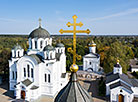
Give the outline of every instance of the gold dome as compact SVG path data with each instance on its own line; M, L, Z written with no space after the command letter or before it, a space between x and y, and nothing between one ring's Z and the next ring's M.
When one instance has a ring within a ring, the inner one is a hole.
M70 67L71 72L77 72L79 68L78 69L78 65L74 64L73 63Z
M89 47L95 47L96 45L93 40L92 40L90 44L89 43Z
M117 59L117 63L121 62L119 61L121 60Z

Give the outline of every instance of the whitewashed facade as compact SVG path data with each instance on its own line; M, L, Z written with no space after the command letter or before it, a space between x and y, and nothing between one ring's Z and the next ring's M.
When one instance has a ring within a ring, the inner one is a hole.
M119 61L114 67L113 72L110 73L106 75L106 97L107 95L110 99L110 102L133 102L134 98L137 98L138 96L138 80L136 79L132 79L128 78L128 76L122 73L122 68L120 64L119 65Z
M93 42L89 44L89 54L85 55L83 58L83 70L86 71L98 72L101 71L100 64L100 55L96 53L96 44L92 41Z
M14 91L16 98L17 99L21 99L21 98L29 101L37 99L38 97L42 95L46 95L54 97L68 82L68 76L66 73L66 61L65 48L63 44L62 43L58 43L55 48L52 45L52 39L47 31L40 26L40 27L31 32L31 34L29 36L29 47L26 54L24 54L24 50L21 46L17 45L12 49L12 56L10 60L9 61L9 74L10 72L9 81L9 88Z

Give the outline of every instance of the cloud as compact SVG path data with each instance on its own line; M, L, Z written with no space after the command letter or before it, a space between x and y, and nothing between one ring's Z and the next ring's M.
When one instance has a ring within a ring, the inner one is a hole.
M94 18L88 19L91 21L95 21L109 19L110 18L123 16L132 14L137 13L138 13L138 8L132 8L134 9L129 9L123 12L113 14L106 16Z

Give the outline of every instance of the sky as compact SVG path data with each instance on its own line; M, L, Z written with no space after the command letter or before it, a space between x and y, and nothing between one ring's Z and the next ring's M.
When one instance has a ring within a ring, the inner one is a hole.
M59 31L61 28L66 30L73 29L72 27L67 27L66 24L68 22L73 22L72 15L78 15L77 22L81 22L84 24L81 28L77 26L77 29L86 30L86 29L90 29L91 33L91 35L106 34L137 34L138 36L138 0L0 0L0 34L28 34L33 30L37 28L38 28L39 24L38 19L41 18L42 20L42 27L49 31L51 35L52 34L59 34Z

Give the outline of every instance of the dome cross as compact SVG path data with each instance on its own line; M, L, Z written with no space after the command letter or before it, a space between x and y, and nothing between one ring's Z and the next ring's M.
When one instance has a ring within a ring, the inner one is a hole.
M68 27L73 26L73 30L64 30L62 29L59 31L61 34L66 33L73 33L73 51L72 48L68 48L68 51L72 53L73 55L73 64L76 64L76 57L79 61L81 58L81 56L77 54L76 53L76 33L85 33L89 34L90 32L90 30L89 29L85 30L76 30L76 26L78 26L82 27L83 25L83 23L82 22L78 23L76 23L77 16L75 15L72 17L74 22L72 23L69 22L66 24Z
M39 27L41 27L41 23L42 19L40 17L39 19Z

